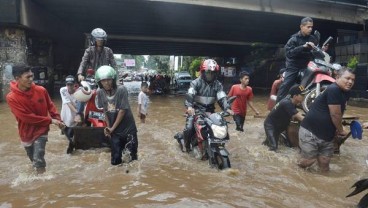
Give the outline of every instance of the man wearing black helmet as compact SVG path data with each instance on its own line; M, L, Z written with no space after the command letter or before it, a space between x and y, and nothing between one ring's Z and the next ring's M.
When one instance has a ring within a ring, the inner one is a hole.
M77 74L78 80L79 82L85 80L84 74L86 74L87 69L97 70L100 66L104 65L108 65L117 70L116 63L114 58L113 51L109 48L104 46L107 40L107 34L103 29L99 28L95 28L91 33L91 46L86 49L79 67ZM78 102L77 105L78 114L76 117L76 122L81 122L85 103Z
M187 116L185 129L184 129L182 135L180 132L174 136L178 141L181 146L183 152L185 147L187 152L189 151L190 145L190 140L194 133L194 128L193 124L194 120L195 108L200 108L205 109L205 112L213 113L215 110L215 102L217 101L220 107L228 112L232 115L234 114L227 100L226 94L223 90L223 86L217 79L217 73L219 70L219 65L217 65L216 61L212 59L207 59L202 62L200 69L201 75L196 79L191 82L187 94L187 98L185 102L185 106L187 107ZM183 140L185 144L184 146L181 140Z

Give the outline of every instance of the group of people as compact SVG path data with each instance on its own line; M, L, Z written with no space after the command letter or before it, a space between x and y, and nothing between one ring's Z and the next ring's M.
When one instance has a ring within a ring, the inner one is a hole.
M60 89L60 93L62 100L62 109L60 115L45 88L34 84L33 79L33 74L30 67L25 65L14 65L12 69L12 74L15 80L10 82L10 92L6 97L7 102L18 123L18 128L21 141L31 162L37 173L42 174L46 171L45 151L46 143L48 139L49 125L53 124L58 126L68 138L69 142L67 153L73 152L73 127L84 121L82 120L85 103L77 101L73 94L80 89L75 86L76 82L74 76L70 75L66 77L65 82L66 86ZM104 46L107 39L107 33L98 27L91 32L92 37L91 46L86 49L77 73L77 77L79 81L94 79L99 87L96 92L96 107L103 110L105 116L107 125L104 131L105 136L109 137L111 142L111 165L118 165L122 163L122 155L123 151L128 151L131 161L139 159L137 154L138 148L137 127L128 100L128 90L122 85L117 85L116 63L114 59L112 50ZM143 124L144 123L148 105L148 96L146 96L148 85L144 81L141 87L142 91L139 96L138 114Z
M318 44L315 37L311 34L313 27L313 20L307 16L301 20L300 31L292 36L285 46L286 52L286 68L280 75L280 80L275 88L279 87L277 94L273 92L272 98L275 102L270 104L270 112L264 122L266 137L264 144L269 146L270 150L274 151L278 150L278 139L281 132L285 131L291 120L297 120L301 122L299 133L299 142L302 158L299 162L299 166L305 168L310 166L317 161L322 171L327 171L334 149L333 140L346 136L347 132L342 125L342 117L346 107L346 103L349 98L348 92L354 84L355 75L351 69L343 68L337 72L336 82L330 85L314 102L305 116L295 108L302 102L305 93L304 86L294 85L299 71L307 67L308 62L312 59L311 48ZM7 96L7 101L18 122L19 133L27 154L37 171L41 173L45 171L46 163L44 158L46 142L50 124L54 124L64 131L70 142L67 153L72 153L73 133L72 129L79 121L77 115L82 115L85 103L76 101L72 95L76 90L74 86L75 82L74 76L66 76L66 86L60 89L63 105L60 116L45 89L33 83L33 75L29 66L13 66L13 75L15 80L10 83L11 91ZM138 147L137 129L133 114L128 103L128 92L124 85L117 85L116 63L114 59L112 50L104 46L107 39L107 33L100 28L96 28L91 32L92 38L91 46L86 49L77 73L78 81L84 81L87 68L97 69L94 78L99 87L96 92L96 106L105 112L107 126L104 130L104 134L111 138L111 165L117 165L122 163L122 153L125 147L130 152L131 160L136 160ZM194 121L195 107L199 106L212 114L215 110L215 102L217 101L222 109L233 115L237 131L243 132L245 119L248 105L259 116L259 111L253 104L253 91L249 84L250 74L242 71L239 75L240 84L233 85L227 95L224 91L222 84L217 78L219 66L214 59L205 59L200 66L200 76L191 82L185 103L188 115L183 133L186 149L189 149L189 142L194 133L193 123ZM138 104L137 113L143 124L147 115L148 99L148 84L142 81L141 92L138 97ZM232 106L227 101L227 97L237 96Z
M310 111L304 115L297 110L297 106L301 104L307 92L302 85L297 85L296 82L299 72L307 68L308 63L314 58L311 49L318 45L317 38L312 35L313 25L313 21L311 17L306 17L301 20L300 27L300 31L295 34L290 38L285 46L286 52L286 68L280 71L280 79L272 85L273 92L271 92L270 101L268 106L270 111L264 122L266 140L262 143L268 146L270 151L277 151L278 147L278 139L281 133L285 131L289 125L291 120L301 121L299 133L299 146L301 150L301 159L298 164L301 168L307 168L317 162L322 171L328 171L330 160L334 152L334 142L339 142L342 138L346 137L348 133L342 126L342 120L346 105L349 98L349 92L354 85L355 77L353 70L346 67L342 68L336 72L336 82L331 84L321 95L316 98L314 102L310 107ZM203 62L200 68L201 73L199 77L191 83L188 92L188 96L185 102L188 114L185 127L183 131L183 138L187 150L189 147L189 142L194 133L193 124L193 116L195 112L193 102L194 100L197 106L206 109L206 112L214 112L215 101L218 101L220 107L232 115L235 122L237 131L244 131L243 127L248 105L258 115L259 113L252 101L253 95L252 88L248 86L249 82L249 75L246 71L239 74L240 84L233 85L228 93L228 97L237 96L231 107L227 102L227 97L220 82L215 78L218 67L217 63L212 59L208 59Z
M280 73L281 77L276 85L280 85L277 93L276 104L273 108L265 120L264 124L267 140L263 143L268 145L270 150L276 151L280 134L286 130L291 120L296 120L300 122L299 137L299 146L301 150L301 159L298 164L301 168L308 168L316 162L322 171L328 171L331 158L334 152L334 143L339 142L342 138L346 137L348 133L343 127L342 122L343 116L349 96L349 92L354 85L355 77L353 70L343 67L336 72L336 82L328 86L326 90L319 95L311 105L309 110L304 117L296 108L304 100L303 96L306 92L303 86L295 85L299 71L304 70L313 57L311 50L317 43L317 38L312 35L313 21L309 16L301 20L300 31L292 36L285 45L286 53L286 67L284 72Z

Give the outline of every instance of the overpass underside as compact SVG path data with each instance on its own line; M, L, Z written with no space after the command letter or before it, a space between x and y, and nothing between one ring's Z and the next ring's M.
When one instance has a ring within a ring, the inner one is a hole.
M85 34L89 34L93 28L100 27L106 30L109 36L108 44L116 53L145 54L203 55L220 55L241 54L243 50L248 50L251 43L258 42L266 43L275 46L284 44L291 35L299 29L300 19L305 16L310 16L315 19L315 28L319 30L324 37L335 36L337 29L356 30L363 30L363 20L367 18L367 6L337 4L327 0L295 0L291 1L281 0L203 0L199 1L187 0L150 0L146 1L128 0L61 0L3 0L9 2L15 2L19 16L15 23L52 38L59 42L79 47L81 52L85 46L84 42Z

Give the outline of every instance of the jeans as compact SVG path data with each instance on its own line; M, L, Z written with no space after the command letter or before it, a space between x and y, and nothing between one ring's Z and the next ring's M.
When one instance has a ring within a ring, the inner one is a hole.
M46 167L46 162L44 158L45 152L45 148L47 140L47 135L42 135L44 136L41 136L33 142L34 143L30 146L25 147L26 152L30 160L32 161L33 167L38 168L42 168Z
M287 96L288 93L291 87L296 84L298 76L300 70L295 68L286 68L286 70L284 80L281 85L277 93L277 97L276 102L277 103Z
M268 144L269 148L269 150L276 151L278 147L278 140L280 135L283 130L278 129L274 127L274 126L270 120L266 119L264 123L264 127L266 135L266 144Z
M77 107L76 105L77 109L77 114L80 114L82 116L84 112L85 104L85 102L83 102L77 101L76 103Z
M183 136L186 150L188 151L190 149L190 145L191 139L194 135L195 134L194 125L194 116L190 115L188 115L186 119L186 123L185 128L183 131Z
M238 114L234 114L233 117L234 121L236 125L236 130L239 131L244 131L243 128L245 120L245 116L242 116Z
M137 160L137 154L138 144L137 133L131 134L126 135L128 136L122 136L118 134L114 133L113 133L111 137L111 164L114 165L118 165L122 163L122 155L123 151L129 151L130 153L131 160Z

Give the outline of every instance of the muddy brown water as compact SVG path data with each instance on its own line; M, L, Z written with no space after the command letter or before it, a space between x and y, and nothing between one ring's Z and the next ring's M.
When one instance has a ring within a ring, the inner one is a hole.
M299 157L298 150L281 146L278 153L270 152L260 143L264 140L263 118L254 118L250 108L246 120L244 133L236 132L234 124L230 124L230 141L227 146L230 153L232 169L221 171L210 168L207 161L199 161L185 153L179 152L179 147L173 136L176 132L182 130L185 120L184 116L184 96L169 95L167 96L151 96L147 124L141 124L137 118L139 146L139 160L132 163L116 167L110 166L110 153L108 149L78 150L72 155L66 155L67 139L52 125L46 149L47 173L35 176L25 152L18 139L17 124L6 103L0 103L0 176L0 207L201 207L322 207L326 208L347 207L354 207L365 193L349 198L345 198L354 182L362 178L368 178L368 167L365 161L368 153L368 136L365 132L361 141L350 139L341 147L341 154L332 158L330 173L321 174L315 166L308 170L303 170L297 167L296 163ZM360 116L360 120L368 120L368 108L348 106L347 114ZM255 96L255 106L265 115L267 114L266 105L266 96ZM131 106L135 114L137 103L137 95L133 93L130 97ZM61 99L53 99L60 111Z

